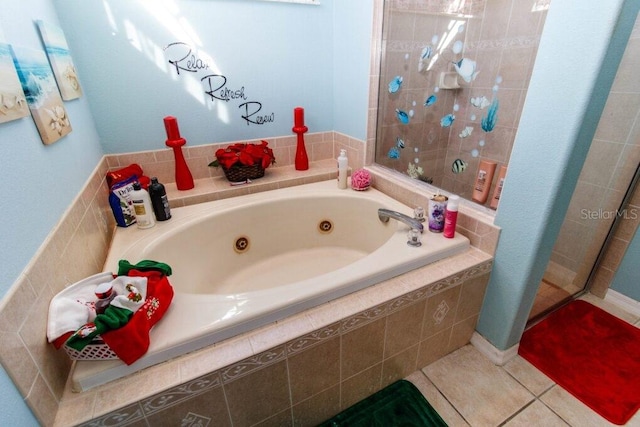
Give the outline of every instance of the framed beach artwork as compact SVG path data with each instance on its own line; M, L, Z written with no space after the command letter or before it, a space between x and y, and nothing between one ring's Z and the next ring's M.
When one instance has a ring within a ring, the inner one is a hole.
M82 91L75 67L70 54L69 49L64 33L60 27L38 20L36 22L40 32L43 43L63 100L68 101L78 98L82 95Z
M29 111L24 93L14 64L10 45L0 42L0 123L6 122L25 117L29 115Z
M54 78L53 73L44 51L20 46L11 46L15 65L31 114L41 137L42 142L46 145L52 144L64 136L70 133L72 129L68 116Z

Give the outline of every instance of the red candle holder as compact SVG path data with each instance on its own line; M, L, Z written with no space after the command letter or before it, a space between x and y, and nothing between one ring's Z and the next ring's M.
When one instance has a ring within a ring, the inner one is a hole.
M292 130L297 136L297 145L295 159L295 170L309 170L308 158L304 142L304 135L308 130L307 126L304 125L304 110L301 106L294 108L294 126Z
M168 116L164 118L164 122L167 135L166 145L172 148L173 150L175 161L175 175L176 185L178 190L188 190L194 188L194 180L184 157L182 150L182 146L186 144L186 140L180 136L177 120L174 116Z

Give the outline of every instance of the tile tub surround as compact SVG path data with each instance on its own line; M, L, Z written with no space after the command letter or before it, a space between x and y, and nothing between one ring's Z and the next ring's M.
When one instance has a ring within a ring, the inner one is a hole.
M0 303L0 362L42 425L53 425L58 407L63 406L65 385L72 364L64 353L57 351L46 342L45 336L48 307L51 298L66 286L101 271L115 224L107 199L105 176L107 171L135 162L139 163L148 175L153 175L159 166L150 166L142 160L160 156L163 150L125 155L104 156L83 188ZM313 161L308 171L295 171L293 165L284 165L279 158L276 167L269 168L265 177L246 186L230 187L223 176L196 178L196 188L188 191L178 191L170 180L164 182L172 205L179 206L259 191L328 179L335 176L335 160L331 154L330 158ZM486 245L499 231L483 216L465 218L465 212L461 209L458 224L459 231L471 239L472 246ZM385 193L417 200L424 197L424 191L401 180L376 177L376 186L380 185ZM333 153L341 147L348 147L351 169L358 167L351 159L360 159L364 150L364 142L336 133L330 133L331 138L321 143L330 145ZM214 155L211 146L190 148ZM165 388L178 383L174 381L167 384L160 375L157 379ZM244 357L241 350L237 359L227 361L231 363ZM196 162L208 162L212 159L203 158ZM193 161L193 153L189 153L189 162Z
M339 154L341 148L347 150L349 165L353 170L364 166L364 142L337 132L305 133L305 147L311 164L324 161L335 161ZM116 169L135 163L139 164L147 176L151 177L156 176L162 184L175 183L175 172L173 151L169 148L163 148L158 150L108 155L107 159L109 168ZM261 139L252 140L232 141L194 146L189 146L189 140L183 148L183 153L194 180L214 178L223 176L222 169L208 166L215 158L215 151L235 143L260 143ZM275 168L294 165L297 142L296 136L284 136L265 139L273 150L276 163L267 170L267 174L256 183L260 182L269 177L269 172ZM202 193L202 189L196 184L195 194ZM193 194L191 190L179 193Z
M111 425L112 420L154 425L161 419L176 424L196 419L215 420L216 425L248 426L263 423L267 425L314 425L389 384L467 344L474 330L491 269L492 261L490 255L471 247L467 252L413 271L276 323L144 370L130 376L79 394L66 390L54 425Z

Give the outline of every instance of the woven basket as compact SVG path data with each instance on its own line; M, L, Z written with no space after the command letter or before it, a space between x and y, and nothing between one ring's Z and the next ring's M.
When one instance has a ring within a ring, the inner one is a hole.
M80 351L66 345L62 346L70 359L75 360L105 360L118 359L118 357L108 345L97 336L92 342L87 345Z
M255 179L263 177L265 173L265 169L259 164L257 164L250 166L235 164L229 169L222 167L226 177L230 182L240 182L245 181L248 179Z

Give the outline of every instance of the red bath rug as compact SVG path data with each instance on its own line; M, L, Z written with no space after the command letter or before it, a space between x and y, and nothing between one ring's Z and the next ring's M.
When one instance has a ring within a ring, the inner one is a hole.
M633 326L582 300L575 300L554 312L524 333L519 346L519 354L558 384L603 417L613 423L620 425L625 424L636 412L640 407L640 329Z

